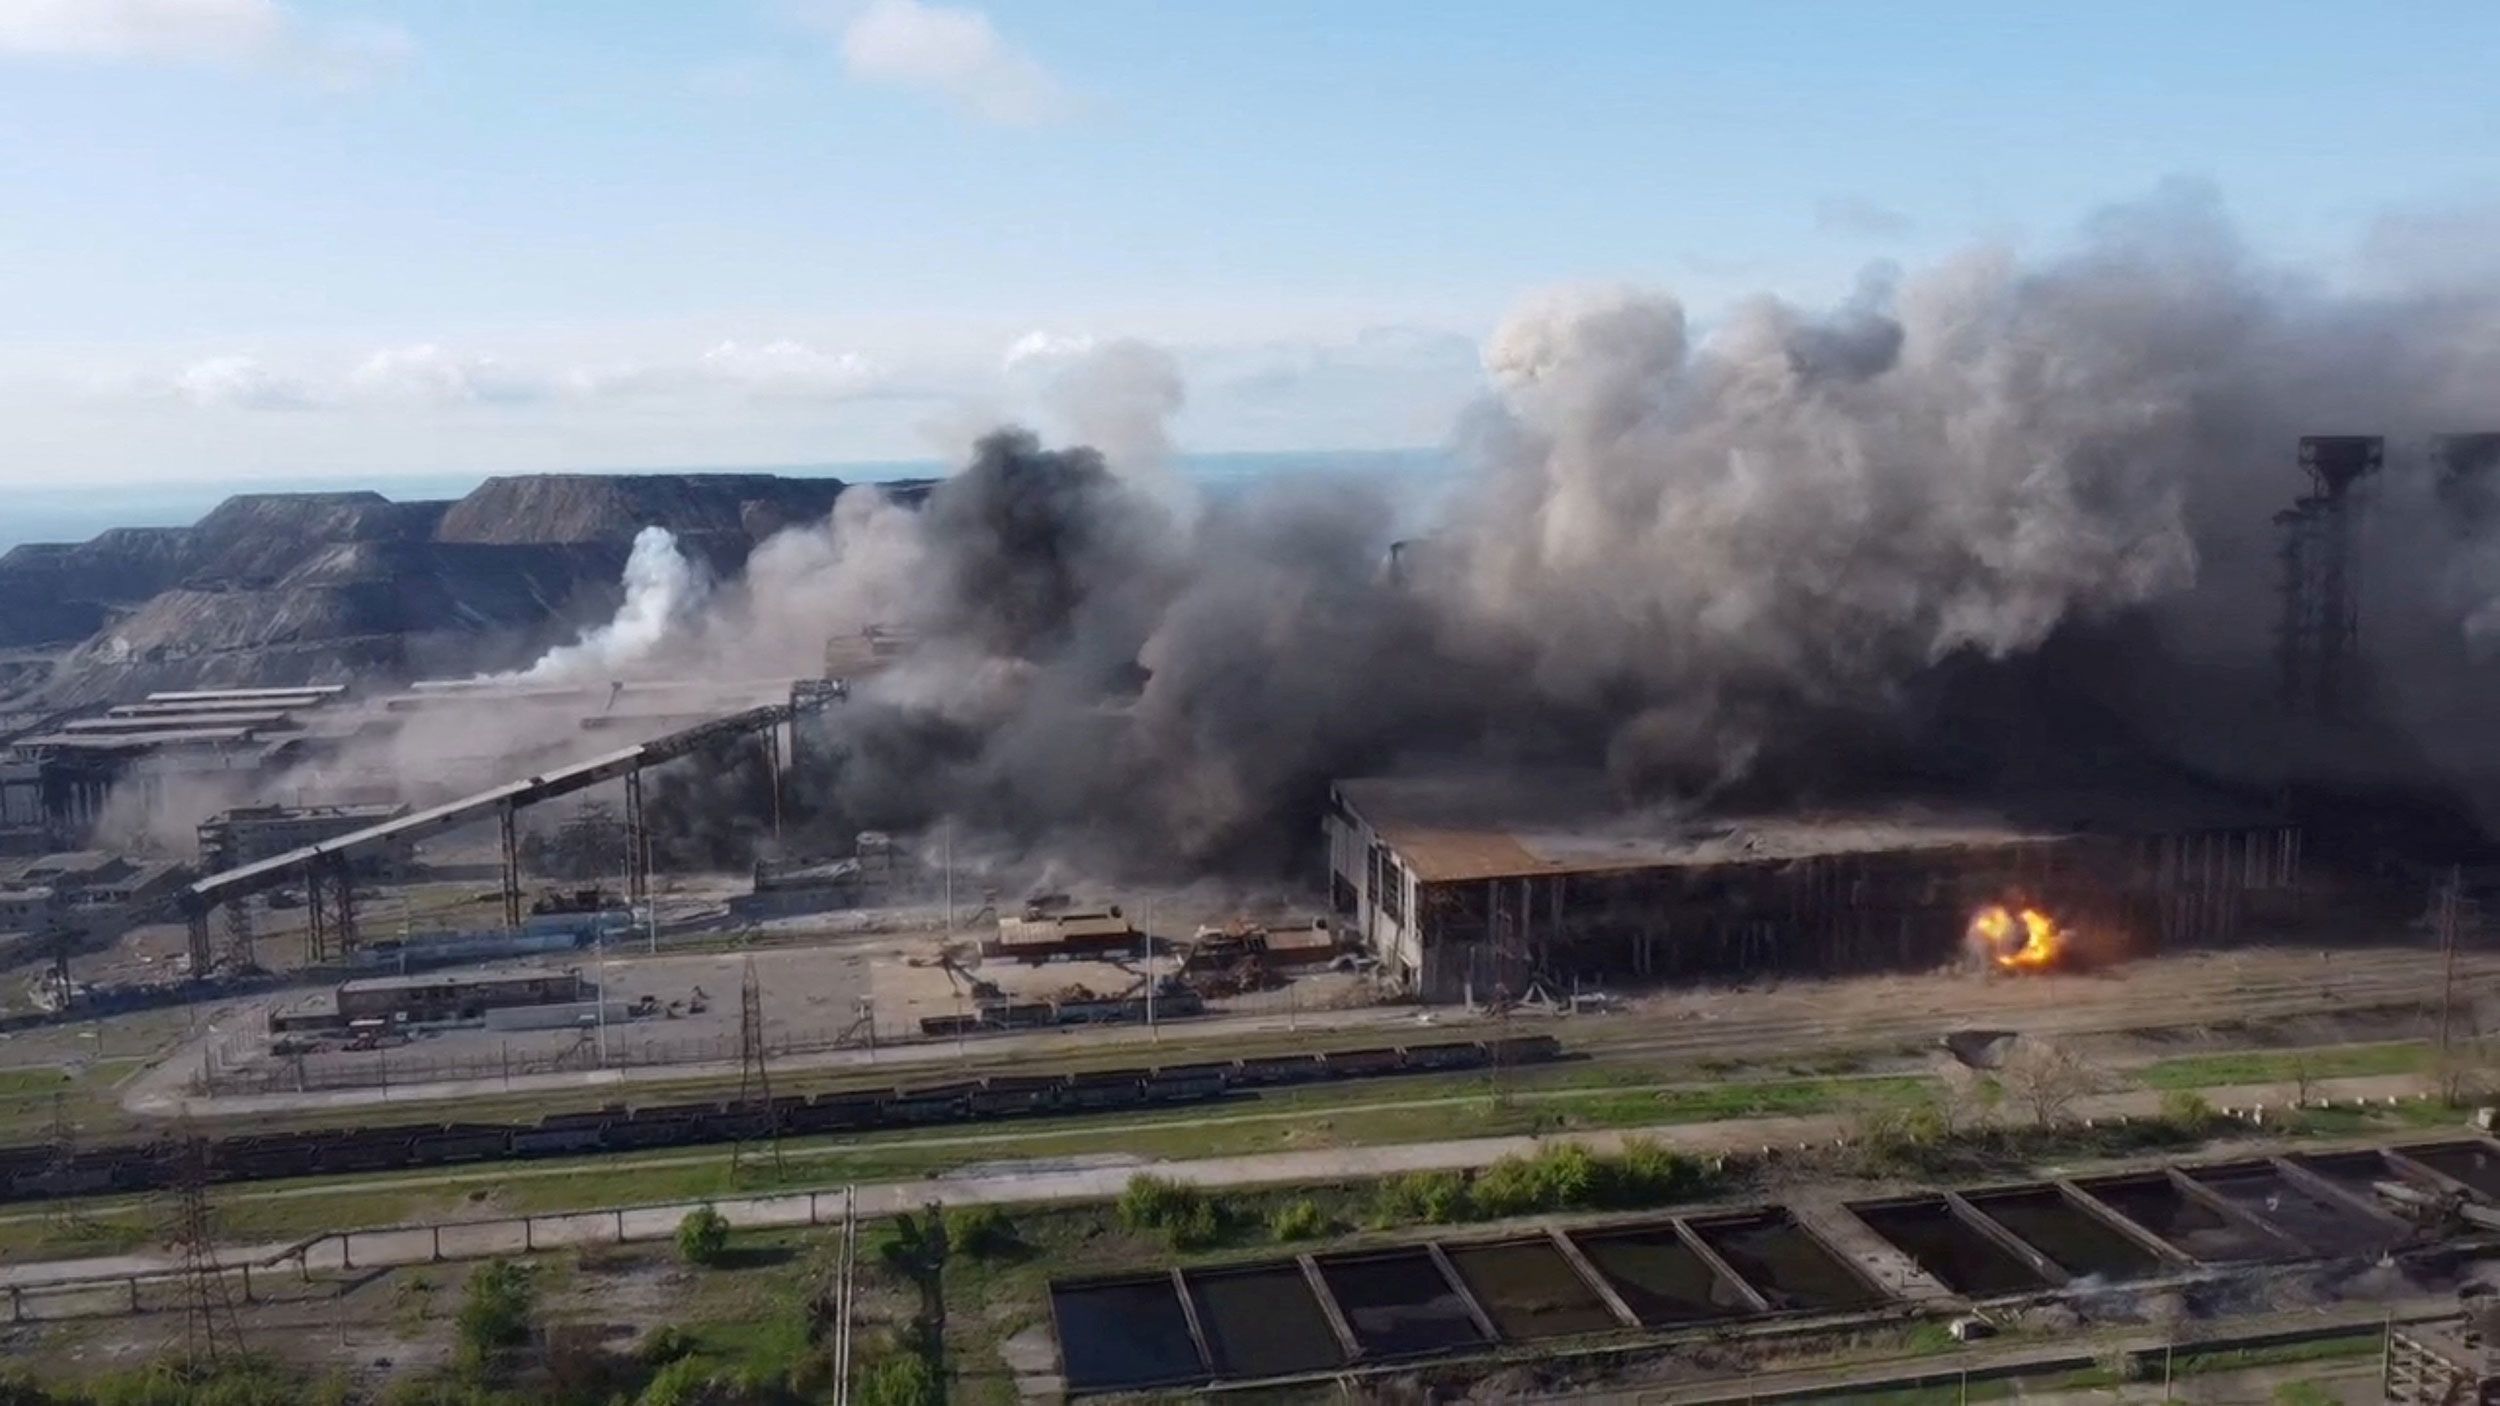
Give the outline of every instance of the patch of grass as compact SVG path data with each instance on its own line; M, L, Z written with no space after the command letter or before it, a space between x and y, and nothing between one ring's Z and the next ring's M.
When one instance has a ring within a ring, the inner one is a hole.
M2381 1350L2381 1333L2377 1330L2363 1330L2353 1333L2302 1341L2237 1348L2178 1352L2174 1362L2174 1376L2236 1372L2271 1367L2346 1360L2373 1355Z
M2402 1100L2393 1106L2377 1105L2366 1107L2343 1106L2331 1109L2303 1109L2292 1115L2290 1122L2277 1128L2295 1136L2346 1138L2377 1132L2456 1127L2461 1124L2467 1110L2431 1099Z
M2133 1071L2137 1082L2154 1089L2197 1089L2237 1085L2291 1083L2305 1071L2311 1079L2383 1076L2424 1072L2428 1067L2429 1049L2422 1041L2340 1046L2301 1050L2247 1051L2187 1056L2163 1060Z
M1000 1258L1016 1252L1020 1247L1015 1225L1003 1208L993 1205L983 1205L956 1210L946 1215L947 1238L952 1253L978 1259Z
M0 1099L26 1097L40 1095L47 1096L53 1092L65 1089L75 1081L66 1069L56 1066L0 1068Z

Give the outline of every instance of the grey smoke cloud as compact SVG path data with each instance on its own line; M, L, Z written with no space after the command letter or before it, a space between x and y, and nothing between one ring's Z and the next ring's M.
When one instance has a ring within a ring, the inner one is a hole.
M2043 697L2100 713L2165 756L2233 774L2276 774L2297 750L2264 715L2274 580L2272 513L2301 490L2292 451L2302 433L2378 431L2400 446L2500 418L2500 307L2487 286L2365 298L2308 286L2251 258L2199 192L2176 188L2094 219L2071 254L2032 264L1987 248L1911 272L1879 267L1828 311L1759 297L1700 327L1670 293L1636 287L1569 290L1530 299L1482 348L1489 389L1458 435L1469 475L1402 581L1382 571L1398 505L1354 480L1271 483L1207 504L1180 502L1126 470L1164 451L1180 379L1150 347L1121 352L1073 386L1103 453L996 432L918 508L851 493L828 522L782 534L647 653L643 667L750 677L812 670L826 639L886 625L918 639L910 660L865 680L831 720L838 762L807 781L813 804L840 824L906 829L942 818L1002 849L1128 869L1275 868L1306 848L1327 778L1444 758L1606 764L1629 796L1687 802L1767 778L1842 785L1862 758L1833 741L1879 735L1895 751L1990 746L1990 738L1932 735L1945 714L2057 752L2067 713L2020 719L1936 700L1991 675L2047 676ZM2397 744L2368 750L2381 767L2466 761L2500 715L2468 634L2500 616L2493 524L2444 503L2427 470L2397 454L2369 509L2369 634Z

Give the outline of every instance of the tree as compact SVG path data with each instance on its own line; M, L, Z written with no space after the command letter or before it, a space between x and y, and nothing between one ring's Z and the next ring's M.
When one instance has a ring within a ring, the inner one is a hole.
M2074 1104L2083 1097L2101 1089L2106 1083L2099 1071L2071 1049L2048 1042L2026 1038L2018 1041L2004 1059L1999 1075L2004 1088L2041 1128L2055 1128L2072 1121Z
M711 1266L720 1263L726 1253L730 1229L728 1219L707 1203L688 1213L681 1221L676 1233L676 1244L681 1257L689 1263L701 1266Z
M466 1365L481 1366L495 1351L527 1343L533 1331L536 1306L536 1289L525 1266L499 1259L489 1261L471 1274L455 1322L460 1357Z

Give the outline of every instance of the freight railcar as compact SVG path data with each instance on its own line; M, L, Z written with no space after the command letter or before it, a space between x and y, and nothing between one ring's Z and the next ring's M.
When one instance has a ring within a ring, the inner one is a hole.
M238 1182L357 1172L403 1170L501 1159L567 1156L788 1136L871 1131L977 1120L1187 1104L1288 1085L1549 1061L1564 1055L1557 1039L1539 1034L1490 1042L1444 1041L1303 1055L1268 1056L1053 1075L1000 1075L935 1084L786 1096L761 1104L680 1102L550 1114L531 1123L400 1124L337 1131L243 1134L209 1141L205 1169L215 1181ZM0 1147L0 1202L157 1189L176 1180L180 1159L164 1144L134 1144L71 1151L41 1146Z

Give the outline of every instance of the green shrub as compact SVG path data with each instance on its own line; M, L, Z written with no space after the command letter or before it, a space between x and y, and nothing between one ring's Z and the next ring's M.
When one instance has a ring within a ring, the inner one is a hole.
M1015 1226L1004 1210L995 1206L974 1206L949 1213L946 1220L948 1241L951 1250L980 1259L998 1258L1013 1252L1019 1244Z
M1175 1248L1195 1248L1211 1244L1222 1238L1226 1220L1214 1202L1197 1186L1142 1173L1132 1177L1120 1198L1117 1210L1122 1224L1130 1229L1161 1231Z
M663 1324L651 1330L637 1347L635 1354L637 1360L647 1366L663 1366L689 1356L697 1349L698 1341L692 1333L675 1324Z
M1469 1192L1478 1213L1495 1217L1585 1207L1596 1203L1602 1175L1597 1157L1575 1142L1547 1145L1531 1156L1503 1158L1478 1177Z
M720 1263L727 1250L730 1226L726 1218L708 1203L688 1213L681 1221L676 1232L676 1246L681 1257L690 1264L710 1266Z
M937 1373L927 1358L915 1353L897 1351L872 1361L858 1379L855 1398L863 1406L943 1406L946 1394Z
M2210 1128L2217 1116L2215 1109L2199 1092L2187 1089L2174 1089L2164 1092L2160 1100L2160 1115L2162 1120L2182 1132L2200 1133Z
M1216 1243L1223 1238L1225 1227L1223 1215L1212 1201L1200 1197L1166 1226L1168 1242L1176 1249L1202 1248Z
M1424 1223L1445 1224L1467 1219L1471 1209L1468 1185L1460 1174L1453 1172L1412 1172L1389 1177L1380 1184L1375 1201L1375 1217L1385 1224Z
M1132 1177L1122 1192L1117 1208L1120 1221L1130 1229L1141 1230L1161 1229L1188 1212L1192 1206L1203 1199L1203 1192L1194 1185L1140 1172Z
M1619 1153L1601 1163L1604 1174L1600 1195L1607 1204L1626 1207L1655 1205L1698 1196L1707 1190L1711 1177L1703 1163L1670 1150L1650 1138L1626 1138Z
M695 1406L710 1397L715 1375L707 1363L695 1357L682 1357L662 1368L654 1375L635 1399L635 1406Z
M1289 1241L1318 1238L1327 1234L1333 1228L1330 1219L1313 1200L1305 1198L1289 1203L1278 1211L1271 1222L1271 1228L1276 1240Z
M471 1273L455 1323L457 1343L461 1360L470 1365L481 1364L496 1351L526 1343L532 1334L537 1295L526 1266L495 1258Z

